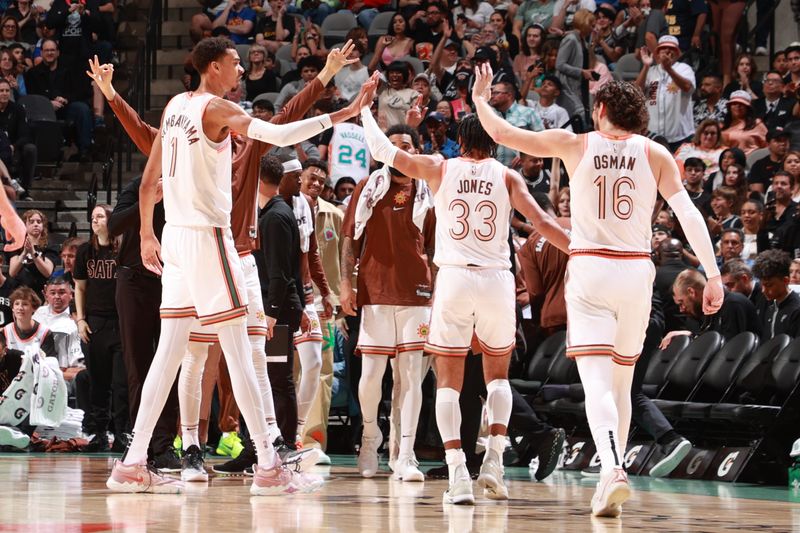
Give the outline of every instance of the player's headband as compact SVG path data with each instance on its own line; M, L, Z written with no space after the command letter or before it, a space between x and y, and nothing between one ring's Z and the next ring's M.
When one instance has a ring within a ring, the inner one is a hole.
M288 173L298 171L302 171L302 166L298 159L293 159L287 161L283 163L283 169L284 173Z

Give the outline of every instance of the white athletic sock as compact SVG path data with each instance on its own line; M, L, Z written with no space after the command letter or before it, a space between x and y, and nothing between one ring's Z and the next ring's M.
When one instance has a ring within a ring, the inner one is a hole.
M381 386L388 359L388 356L370 355L362 355L362 372L359 384L359 399L364 427L363 432L363 437L368 438L377 437L380 433L377 421L378 409L382 394L382 390Z
M449 449L445 450L446 460L448 467L449 479L452 483L456 478L457 470L460 466L466 466L466 456L461 448L456 449ZM465 467L462 472L463 476L463 471L467 471Z
M436 418L437 424L443 443L460 440L461 411L460 410L459 400L460 392L451 388L438 388L436 396Z
M487 391L487 405L489 424L492 425L499 424L507 427L512 409L512 393L508 379L495 379L488 383L486 387Z
M147 450L155 424L163 409L187 348L190 329L194 318L162 319L158 348L142 388L142 397L133 432L133 438L124 459L125 465L144 464L147 460Z
M601 469L604 474L615 467L622 466L623 460L618 432L619 418L612 389L614 369L615 364L610 357L600 356L585 356L576 358L578 368L585 395L585 402L587 419L597 451L601 461Z
M202 379L205 365L208 355L208 343L189 342L181 367L179 378L178 389L181 423L182 449L186 449L193 444L199 446L198 428L202 394Z
M400 426L401 432L399 456L414 455L414 446L422 400L421 380L423 361L422 351L414 351L400 354L396 357L398 369L397 374L400 380Z
M258 383L255 374L252 352L245 325L241 323L224 325L218 329L218 335L228 367L235 399L249 429L257 449L259 466L271 466L272 462L272 445L267 436L268 432Z
M265 349L266 337L251 335L248 336L251 348L253 363L263 406L265 419L268 424L276 421L275 408L272 393L271 383L269 379Z
M311 408L319 386L319 381L322 362L322 343L318 341L309 341L298 344L296 348L298 353L301 369L300 381L296 395L297 399L297 410L298 426L297 433L302 437L306 419Z

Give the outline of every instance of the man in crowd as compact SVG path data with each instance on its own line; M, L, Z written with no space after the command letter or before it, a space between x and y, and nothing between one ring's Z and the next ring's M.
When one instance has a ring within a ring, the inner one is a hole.
M565 109L556 103L556 102L562 91L562 85L560 80L556 75L549 74L545 76L539 89L539 100L530 107L540 116L544 128L547 129L564 127L569 121L569 115ZM571 131L573 127L570 125L565 128Z
M727 110L727 99L722 97L723 85L723 81L720 75L715 73L710 73L703 76L699 89L700 99L694 104L694 122L695 126L699 125L703 120L712 119L721 123L725 117Z
M772 70L765 75L763 83L764 98L758 98L753 101L753 109L755 116L761 119L769 130L777 128L785 128L788 123L793 119L793 109L797 102L795 94L784 95L785 82L782 76L779 72Z
M533 108L523 106L517 103L516 88L510 81L502 81L492 86L490 104L495 110L497 114L501 116L512 125L530 131L541 131L545 129L541 118ZM519 152L498 144L496 159L506 166L514 167L518 160Z
M800 294L789 289L789 269L791 262L791 258L786 252L779 250L766 250L756 258L753 273L760 279L765 299L769 302L761 318L763 327L762 340L770 339L779 334L787 334L791 337L796 338L800 336Z
M720 248L720 264L723 264L731 260L742 259L742 255L744 242L744 234L741 229L735 228L730 228L723 231L720 236L719 246Z
M790 132L779 129L772 129L768 131L767 136L769 154L763 158L756 161L752 166L748 177L749 189L764 195L775 173L783 168L783 162L786 156L789 146L791 136Z
M720 270L723 284L730 291L745 295L752 302L758 315L762 320L768 303L766 298L763 293L762 289L761 282L755 278L751 269L742 259L733 259L723 264Z
M458 157L460 153L460 148L458 143L446 136L447 128L444 117L441 113L433 111L429 114L425 121L430 138L423 144L423 153L430 154L439 154L446 159Z
M28 192L33 181L37 157L37 149L33 141L27 120L25 109L20 105L11 101L12 90L8 80L0 79L0 129L6 133L10 142L16 169L15 176L19 176L20 185L26 192L22 194L22 198L29 197Z

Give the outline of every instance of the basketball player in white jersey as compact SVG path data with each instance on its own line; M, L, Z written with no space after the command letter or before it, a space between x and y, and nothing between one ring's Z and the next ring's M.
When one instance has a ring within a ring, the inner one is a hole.
M657 194L661 193L676 214L709 279L704 292L703 309L706 314L713 314L721 307L723 296L722 284L705 223L682 185L680 174L672 156L665 148L634 132L645 131L648 120L644 97L634 85L621 82L608 83L595 96L593 119L597 131L579 135L558 128L535 133L513 127L494 113L488 103L492 72L488 66L477 70L473 96L480 121L496 142L541 157L555 157L563 159L570 177L572 228L566 287L566 298L568 319L567 356L575 358L584 388L587 419L601 460L602 474L592 501L592 513L597 516L620 516L622 503L631 495L623 464L631 413L630 393L635 363L642 348L649 317L654 268L650 258L651 218Z
M475 115L466 116L460 124L458 134L463 156L449 160L409 154L396 148L381 131L368 108L363 108L361 114L368 144L373 157L408 176L426 181L433 193L437 219L434 262L440 269L435 284L430 329L424 351L435 356L437 381L436 418L445 448L449 474L449 487L443 498L444 503L473 504L474 498L465 456L461 448L459 395L463 383L464 360L475 332L485 355L483 361L490 429L489 441L478 481L489 499L508 499L508 493L503 481L502 457L512 404L512 396L508 378L510 355L515 343L515 287L511 267L508 241L509 217L512 207L524 214L548 240L565 251L570 241L560 226L535 203L520 175L504 166L493 158L497 146L486 133Z
M146 451L156 419L161 411L185 353L194 317L203 325L215 327L229 366L233 388L239 406L251 432L258 456L251 492L256 495L290 493L308 489L298 474L283 467L268 438L262 403L253 365L245 321L247 306L243 271L236 254L230 228L231 192L231 130L243 133L248 137L278 146L286 146L302 141L355 114L360 100L340 112L284 125L275 125L250 117L238 106L221 98L225 92L238 84L243 72L235 45L226 38L208 38L197 44L192 53L193 64L202 75L198 91L178 94L167 106L143 176L140 194L141 240L142 260L145 267L162 277L163 290L161 307L162 325L158 349L143 387L143 399L137 419L133 439L122 461L117 461L107 482L109 489L124 492L180 492L183 484L167 478L146 466ZM153 214L158 178L163 175L164 205L167 223L163 233L163 251L153 232Z
M329 175L333 183L337 182L339 178L347 176L351 177L358 183L369 176L369 152L364 136L364 131L361 125L351 122L345 122L334 126L331 133L331 140L328 147Z

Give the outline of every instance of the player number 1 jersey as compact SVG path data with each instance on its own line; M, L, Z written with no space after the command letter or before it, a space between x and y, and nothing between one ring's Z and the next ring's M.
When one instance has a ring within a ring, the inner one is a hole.
M649 162L649 140L639 135L633 135L623 138L613 138L597 132L585 134L585 147L583 156L570 180L570 207L572 228L570 250L588 250L603 249L628 252L651 252L651 217L657 196L657 183Z
M470 266L488 268L509 269L511 265L508 241L511 206L505 176L507 168L495 159L474 160L463 158L445 160L442 172L442 182L434 198L437 221L434 262L439 266Z
M167 106L161 128L162 138L162 172L165 215L168 224L175 226L230 228L230 214L232 206L231 177L232 159L230 136L218 144L207 138L203 130L202 117L209 102L217 96L208 93L196 94L189 92L176 95Z

